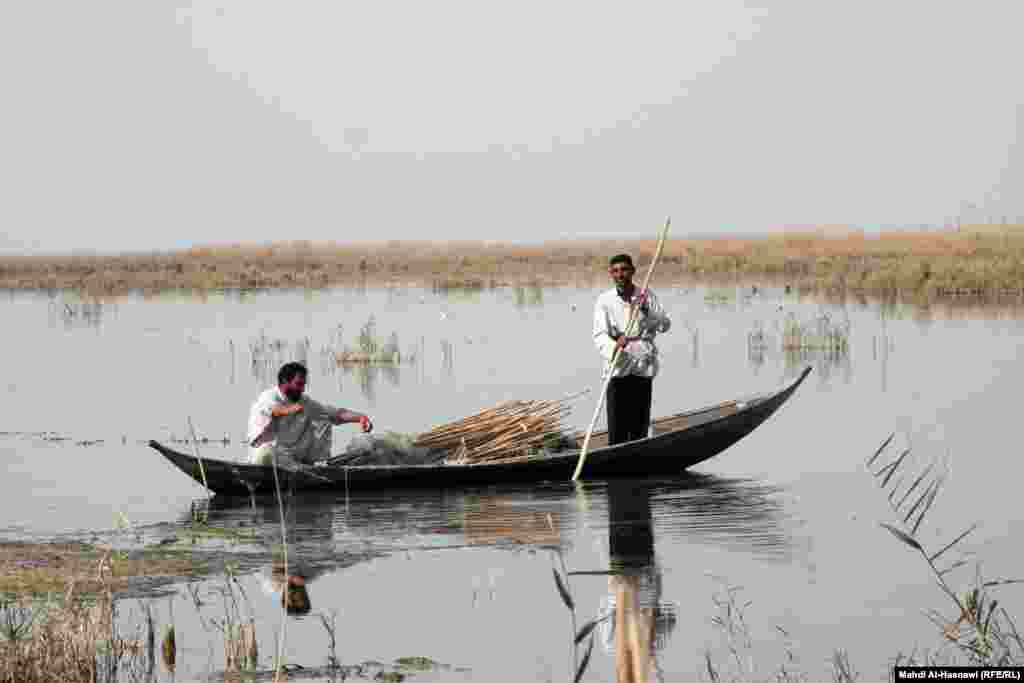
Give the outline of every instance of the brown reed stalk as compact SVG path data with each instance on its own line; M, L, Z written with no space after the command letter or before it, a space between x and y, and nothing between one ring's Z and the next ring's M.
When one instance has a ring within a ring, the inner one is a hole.
M559 400L506 401L476 414L450 423L438 426L418 436L413 442L413 446L448 452L447 464L460 464L503 461L511 458L520 459L532 448L542 444L546 439L566 433L562 422L572 412L569 402L580 394Z
M67 681L71 683L103 683L121 680L144 680L150 673L145 644L139 639L125 639L118 632L115 602L110 584L104 579L103 590L87 599L78 595L74 580L70 581L64 596L43 604L26 605L21 602L0 603L0 617L16 619L0 641L0 683L40 683L54 681Z
M255 670L258 665L258 651L255 627L255 623L251 619L249 624L243 624L225 630L225 643L226 671L235 672Z

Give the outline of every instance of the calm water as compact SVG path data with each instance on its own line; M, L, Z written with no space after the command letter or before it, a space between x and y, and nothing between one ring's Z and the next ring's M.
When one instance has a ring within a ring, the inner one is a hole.
M822 678L833 648L846 648L857 668L874 681L897 651L938 644L920 609L946 607L920 561L877 526L892 517L862 464L890 432L919 459L948 458L953 476L929 516L924 539L946 539L976 520L984 524L965 546L991 577L1018 577L1017 547L1024 536L1024 514L1016 500L1019 472L1016 391L1024 368L1016 352L1024 337L1022 318L1013 308L932 310L863 302L828 305L768 290L661 287L675 327L660 339L664 371L655 384L654 414L665 414L776 388L810 364L815 370L791 401L747 439L678 480L440 491L291 500L286 509L298 571L305 576L312 612L288 619L288 660L307 666L324 664L328 638L317 613L337 616L338 657L344 662L422 655L454 667L419 677L426 680L571 680L571 615L558 596L551 569L591 572L571 578L578 626L632 595L648 606L658 670L670 681L701 669L705 650L726 658L713 599L723 588L739 586L760 668L767 674L792 650L811 677ZM595 391L575 403L570 423L585 430L594 409L600 366L589 336L595 289L510 289L469 293L372 289L122 300L98 304L61 296L8 296L0 305L5 324L0 454L6 466L0 489L0 537L110 536L122 514L147 542L175 536L202 491L143 444L183 437L190 416L200 436L229 442L202 447L208 457L240 458L248 405L287 359L308 361L311 396L373 415L378 430L418 432L511 399L560 398L588 388ZM278 542L278 509L215 507L209 513L216 525L256 531L256 541L223 546L236 560L257 620L262 660L268 666L280 617L280 590L271 579L272 550ZM215 634L203 631L203 612L218 605L215 579L195 588L211 596L198 611L188 589L158 602L158 618L170 617L186 635L179 681L222 664ZM789 312L804 321L825 313L850 329L847 354L783 354L778 331ZM336 367L326 350L352 344L372 315L380 338L395 336L408 362L397 368L350 372ZM601 626L586 681L615 680L617 632ZM1009 587L1000 596L1010 608L1024 605L1019 588ZM356 429L346 426L335 431L339 450ZM749 334L764 330L764 348L751 348Z

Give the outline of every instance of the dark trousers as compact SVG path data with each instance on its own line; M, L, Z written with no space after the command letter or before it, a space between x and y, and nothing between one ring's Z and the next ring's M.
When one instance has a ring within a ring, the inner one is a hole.
M647 437L650 420L653 378L634 376L625 376L612 379L609 383L606 399L609 443L611 445Z

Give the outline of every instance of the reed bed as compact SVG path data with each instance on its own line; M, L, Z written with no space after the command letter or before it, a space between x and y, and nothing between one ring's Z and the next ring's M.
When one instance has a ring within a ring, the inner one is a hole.
M766 352L777 346L788 358L792 356L797 362L803 362L815 355L837 360L846 357L849 351L851 326L848 320L836 321L827 312L807 320L801 320L791 312L781 321L777 321L771 326L767 327L760 321L756 321L747 335L748 357L752 360L763 361Z
M397 332L393 332L386 340L378 336L375 317L371 315L365 324L361 327L356 340L355 348L345 345L339 350L332 351L335 361L340 366L353 365L401 365L403 357L400 348ZM415 353L408 355L407 360L415 361Z
M247 245L240 244L197 246L183 251L102 255L62 255L8 256L0 258L0 288L78 290L95 296L174 290L246 290L272 288L316 288L377 282L432 286L435 290L482 289L530 282L547 285L606 282L607 257L622 250L633 254L640 268L651 262L657 244L654 239L552 241L533 245L474 242L394 242L350 244L299 242ZM763 236L673 239L666 245L658 277L735 278L765 280L779 279L802 289L852 293L924 295L930 297L1006 293L1024 295L1024 225L967 225L952 229L891 230L871 235L857 229L812 229L768 234Z
M782 338L782 348L787 351L796 350L815 350L836 353L844 353L848 351L849 343L850 325L848 321L838 322L833 320L829 314L825 313L809 321L801 321L791 314L785 319Z
M417 436L413 442L413 446L448 452L445 464L495 463L543 456L544 448L556 448L566 440L565 420L571 412L570 402L576 397L560 400L524 400L508 401L465 418L437 427Z
M354 373L365 396L372 397L374 383L380 374L393 384L397 384L401 367L417 365L421 356L419 345L410 345L403 349L397 332L392 331L388 336L379 333L375 317L371 315L359 330L353 342L346 341L343 326L339 324L328 332L327 339L317 344L309 335L295 340L269 336L264 332L248 340L248 365L251 376L261 381L276 383L276 372L284 362L293 360L306 364L316 362L323 374L330 376L338 372ZM236 344L231 341L228 346L234 359ZM245 348L239 343L237 348Z

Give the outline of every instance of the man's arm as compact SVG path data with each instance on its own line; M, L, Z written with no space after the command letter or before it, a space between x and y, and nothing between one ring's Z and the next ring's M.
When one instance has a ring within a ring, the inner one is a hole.
M286 405L276 405L271 409L270 414L273 417L284 417L303 412L304 406L300 403L293 403Z
M367 415L346 409L339 409L328 412L332 423L336 425L351 423L360 423L363 432L371 432L373 428L372 422Z
M251 411L247 437L250 446L257 446L266 441L270 440L273 430L272 426L274 418L284 417L302 412L304 406L300 403L287 404L289 405L271 404L256 405Z

